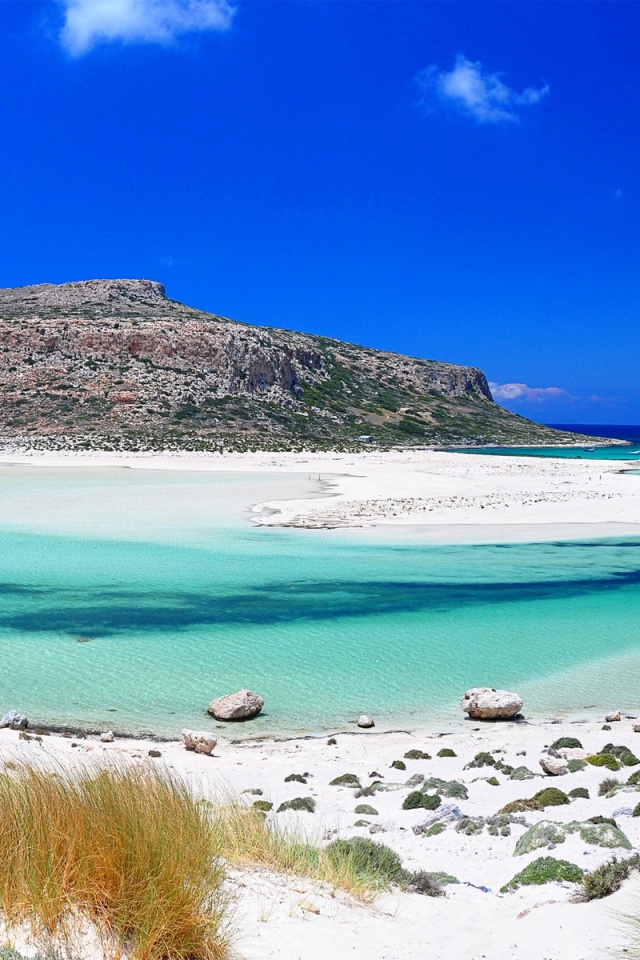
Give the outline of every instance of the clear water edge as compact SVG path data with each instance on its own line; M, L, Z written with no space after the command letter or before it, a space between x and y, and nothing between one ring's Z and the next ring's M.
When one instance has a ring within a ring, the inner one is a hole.
M375 533L256 529L248 523L251 502L310 495L312 482L305 476L182 474L152 471L38 469L0 468L0 706L21 708L37 722L177 736L182 726L218 727L204 712L211 697L248 685L267 696L265 713L250 724L225 726L224 735L298 734L345 728L362 710L374 714L379 728L459 724L459 697L465 688L479 684L514 687L524 693L527 711L569 715L589 709L635 708L640 670L637 663L640 586L640 538L538 543L435 545Z
M543 457L561 459L586 459L623 461L640 459L640 425L565 424L547 424L553 428L594 438L593 445L586 441L583 445L561 446L499 446L455 448L455 452L504 456L512 456ZM606 439L623 441L622 444L606 444Z

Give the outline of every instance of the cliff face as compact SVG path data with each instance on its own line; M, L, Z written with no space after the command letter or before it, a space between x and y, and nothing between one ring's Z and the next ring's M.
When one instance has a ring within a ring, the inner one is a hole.
M245 437L264 445L272 442L345 443L366 432L382 443L509 442L541 442L554 433L508 413L493 403L486 379L481 370L377 351L311 335L246 325L184 306L167 298L162 284L144 280L99 280L57 285L41 285L0 290L0 425L4 436L47 435L119 437L137 435L161 444L163 439L233 443Z

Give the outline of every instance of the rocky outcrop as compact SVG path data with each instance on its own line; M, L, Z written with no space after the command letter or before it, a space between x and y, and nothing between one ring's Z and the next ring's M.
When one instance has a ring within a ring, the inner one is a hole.
M510 719L519 714L523 705L523 701L519 694L497 689L483 687L481 688L473 688L465 692L461 700L461 708L473 719L491 720Z
M165 288L160 282L137 279L115 279L82 281L59 284L41 284L11 288L0 289L0 313L14 313L21 316L28 312L32 314L41 314L53 308L63 309L67 311L85 310L90 306L103 306L120 309L128 302L136 309L142 304L150 305L159 304L166 300Z
M167 298L162 284L147 280L96 280L58 285L47 284L0 290L0 425L3 435L130 436L137 432L160 443L184 443L186 437L211 444L237 442L239 437L272 437L272 441L353 442L364 433L380 443L422 444L427 442L561 442L561 435L513 415L493 403L485 375L478 369L377 351L307 334L248 325L194 309Z
M236 721L249 719L258 715L264 707L265 699L249 690L241 690L233 694L223 696L213 700L209 705L207 712L219 720L230 721Z

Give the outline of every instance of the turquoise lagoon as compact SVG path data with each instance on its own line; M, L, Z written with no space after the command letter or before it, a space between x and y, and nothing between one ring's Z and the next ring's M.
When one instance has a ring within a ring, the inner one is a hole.
M553 713L638 706L640 683L640 538L478 545L432 544L391 531L282 530L252 527L248 507L258 500L320 495L316 477L94 468L44 468L13 466L0 469L0 709L18 708L35 722L174 736L184 727L217 726L204 712L210 698L247 685L267 697L265 713L252 723L225 729L237 735L341 730L364 709L375 716L379 726L405 727L459 720L459 694L470 685L514 686L525 695L528 709Z
M578 459L620 461L629 461L640 460L640 442L624 446L570 447L519 447L515 446L505 447L485 447L451 448L452 452L468 454L478 454L502 456L516 456L564 459Z

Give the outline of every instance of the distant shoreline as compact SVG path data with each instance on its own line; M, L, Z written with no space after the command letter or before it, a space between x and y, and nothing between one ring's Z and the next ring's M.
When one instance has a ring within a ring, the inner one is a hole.
M357 453L255 453L233 454L182 453L8 452L0 453L0 464L74 468L107 467L155 470L311 474L334 487L330 496L257 502L252 507L252 525L312 529L385 529L430 541L445 542L501 542L626 535L640 535L640 483L627 472L639 466L638 460L499 456L477 454L466 456L457 452L437 450L380 452L365 449Z

